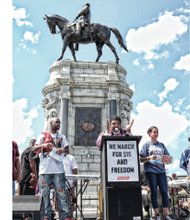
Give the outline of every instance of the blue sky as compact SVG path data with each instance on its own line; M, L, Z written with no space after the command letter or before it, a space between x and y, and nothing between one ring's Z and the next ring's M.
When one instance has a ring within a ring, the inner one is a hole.
M127 71L127 82L134 92L132 117L135 121L132 134L143 135L140 146L148 139L146 132L147 128L152 125L157 125L160 131L159 140L165 143L174 159L173 164L168 167L169 173L175 172L185 174L179 167L179 160L181 152L188 146L187 138L190 134L190 80L189 27L189 14L190 10L189 1L185 0L115 0L111 1L105 0L88 1L91 5L92 21L118 28L122 35L130 53L124 53L112 35L111 41L115 46L120 59L120 63ZM11 155L11 139L17 140L21 152L27 145L31 137L37 137L43 129L44 118L41 106L42 90L49 78L49 68L60 55L62 44L60 35L51 35L43 18L44 14L58 14L72 21L80 10L85 2L80 0L32 0L0 1L0 31L1 35L0 44L0 78L1 106L0 110L1 120L1 146L4 151L0 154L1 174L6 180L6 185L11 185L11 164L6 155ZM96 57L95 45L81 46L77 56L78 60L94 61ZM3 211L11 206L11 190L9 197L4 187L0 187L0 195L5 194L1 207ZM101 62L114 61L113 53L104 45ZM71 54L67 50L64 59L72 59ZM0 212L6 214L7 219L11 218L11 212Z
M133 105L132 117L135 121L133 129L133 134L143 136L140 146L148 139L146 132L148 127L152 125L158 126L160 133L159 140L165 143L174 159L173 164L168 167L169 173L175 172L183 174L183 171L179 167L179 160L181 152L189 145L187 139L190 134L190 122L189 118L190 104L190 65L189 42L189 19L190 5L189 1L181 0L112 0L91 0L91 22L104 24L111 27L116 27L120 31L129 50L129 53L125 53L120 47L114 36L111 37L111 41L114 45L120 58L120 63L127 71L127 82L134 92L132 99ZM41 101L44 98L41 91L49 79L49 68L55 61L60 56L62 44L60 35L52 35L43 19L44 14L50 15L57 14L62 16L72 21L80 10L85 2L80 0L35 0L31 1L25 0L12 0L11 15L13 15L12 32L12 85L13 133L13 139L17 141L22 151L28 144L30 137L37 137L43 129L44 117L44 113L41 107ZM89 61L94 61L96 57L96 52L95 45L81 45L77 56L78 60ZM114 61L114 56L107 46L103 46L103 55L99 62ZM65 54L64 59L72 59L69 49Z

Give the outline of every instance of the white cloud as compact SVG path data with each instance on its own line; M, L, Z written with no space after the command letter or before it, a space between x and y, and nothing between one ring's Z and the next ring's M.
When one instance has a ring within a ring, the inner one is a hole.
M20 48L25 49L23 50L28 50L28 49L25 42L24 42L22 38L19 44L18 44Z
M154 49L155 50L160 48L160 46L169 44L176 40L178 36L182 35L183 34L187 31L187 25L184 21L182 16L174 16L172 12L168 12L166 11L165 13L159 16L158 21L151 23L153 24L148 24L147 26L141 27L136 30L134 29L130 29L127 34L126 38L127 46L128 44L128 49L138 53L153 53L151 56L154 57Z
M38 53L37 52L36 50L32 49L31 48L31 52L34 54Z
M172 169L175 169L179 167L179 159L175 159L174 161L173 159L173 163L166 166L171 170Z
M184 98L182 98L178 100L177 101L177 102L174 109L176 110L174 111L180 111L180 109L183 104L185 100L185 96Z
M169 52L168 51L164 51L159 54L151 51L147 53L146 53L144 57L146 61L147 60L153 59L156 60L164 58L167 58L169 56Z
M131 84L129 87L134 93L136 89L135 87L135 84Z
M190 109L190 105L189 105L184 109L187 111L189 111Z
M140 141L140 146L146 142L149 138L147 134L147 129L151 126L157 126L159 129L159 140L165 144L166 146L168 145L174 140L182 133L186 130L190 123L187 118L186 119L184 115L181 115L178 113L172 111L172 106L167 102L163 103L161 106L157 106L154 104L148 101L144 101L144 102L138 104L136 108L137 114L132 113L130 117L134 118L135 122L133 126L132 131L134 135L141 135L143 136L141 142Z
M34 135L34 131L32 129L32 123L33 119L37 118L38 114L38 112L36 108L30 109L32 110L27 111L28 106L28 102L27 99L23 98L22 99L16 100L13 104L13 133L12 131L13 139L19 144L23 144L27 139L28 138Z
M18 26L20 27L25 25L26 26L33 26L33 24L29 21L25 19L27 19L29 15L26 13L26 9L25 8L21 8L17 9L14 5L13 8L13 21L14 19L17 25Z
M187 175L186 171L181 168L179 168L179 163L180 163L179 159L174 159L172 163L168 165L166 165L166 167L167 171L171 174L170 175L173 173L176 173L178 176L183 175L187 176L185 175Z
M28 41L29 42L33 44L37 44L39 40L40 34L40 32L34 33L30 31L25 31L23 35L23 38L21 38L19 44L18 44L20 48L24 49L24 50L32 52L34 54L35 54L38 52L34 49L30 49L27 45ZM17 26L21 27L24 26L33 26L33 24L29 21L26 19L30 16L27 13L25 8L17 8L14 6L12 7L13 15L13 20L15 20Z
M154 64L152 63L150 63L146 65L146 68L149 70L154 69Z
M141 70L144 71L150 70L154 69L154 65L150 60L143 66L141 66Z
M185 7L180 7L178 11L181 13L187 14L188 18L189 17L190 11L190 4L189 0L185 1L184 2Z
M39 32L35 34L29 31L26 31L23 36L23 38L26 42L29 41L33 44L37 44L39 39L40 33L41 32Z
M166 165L166 169L169 173L171 176L172 173L176 173L178 175L186 175L186 173L183 169L179 168L179 163L180 163L179 159L174 159L172 163L168 165Z
M40 34L40 32L37 32L35 35L33 32L27 31L24 34L22 39L20 39L20 41L18 45L20 45L18 46L24 50L29 51L30 51L34 54L38 53L37 52L36 50L27 46L27 42L29 42L33 44L37 44L39 40Z
M167 80L164 84L164 90L158 94L158 96L160 100L161 103L167 96L169 92L175 90L175 89L179 84L179 83L175 78L171 78Z
M29 51L33 54L36 54L37 52L35 49L27 47L26 43L24 41L20 41L20 43L18 44L20 48L22 48L24 50Z
M190 71L190 54L188 54L179 58L181 59L174 64L174 69L181 70Z
M138 59L135 59L133 62L133 63L135 66L139 66L140 64Z

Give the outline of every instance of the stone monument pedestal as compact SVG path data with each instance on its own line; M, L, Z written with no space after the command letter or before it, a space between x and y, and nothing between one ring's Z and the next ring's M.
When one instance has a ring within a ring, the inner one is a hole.
M110 62L105 63L103 62L76 62L68 60L62 60L54 63L49 69L50 75L49 80L43 89L42 92L45 98L42 101L42 105L45 111L45 119L44 128L47 129L48 121L51 117L59 117L61 121L61 127L60 132L65 134L69 142L71 152L76 157L79 168L78 170L79 174L100 174L100 153L95 143L98 136L101 131L106 129L107 119L108 121L112 115L120 115L123 123L122 125L124 128L130 119L130 114L132 107L131 98L133 94L126 81L127 71L120 65ZM89 193L94 194L94 188L97 192L98 187L93 185L87 196L89 196ZM91 207L89 202L86 201L87 206ZM97 204L92 206L97 208ZM97 198L98 193L96 195Z

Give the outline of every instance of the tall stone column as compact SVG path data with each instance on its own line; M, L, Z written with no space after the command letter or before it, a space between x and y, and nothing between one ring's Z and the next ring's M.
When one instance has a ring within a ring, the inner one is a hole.
M118 101L120 97L118 93L118 89L114 86L112 87L111 88L110 86L108 95L109 107L109 118L110 118L115 115L118 115L118 104L117 99Z
M110 107L110 119L113 115L117 115L117 101L113 99L109 101L111 102L109 103Z
M67 136L68 132L68 110L69 106L70 92L66 92L66 93L62 91L60 92L59 93L61 102L60 100L60 118L61 122L60 133L62 133Z

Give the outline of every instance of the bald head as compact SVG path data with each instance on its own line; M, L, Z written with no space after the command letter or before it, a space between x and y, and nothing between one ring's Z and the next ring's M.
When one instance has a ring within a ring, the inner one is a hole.
M59 118L55 118L57 117L53 118L50 120L50 129L52 133L56 133L60 128L60 123L61 123Z
M56 117L54 117L50 119L50 124L54 123L55 121L59 121L60 123L60 119Z

